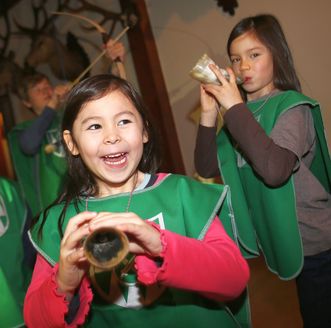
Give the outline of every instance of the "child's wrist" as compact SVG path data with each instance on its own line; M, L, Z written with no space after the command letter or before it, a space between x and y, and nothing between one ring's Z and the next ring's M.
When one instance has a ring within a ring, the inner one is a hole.
M74 293L69 292L69 293L64 292L58 288L57 291L58 294L66 296L65 297L65 299L69 304L74 296Z
M217 110L215 109L216 110L206 111L202 111L201 114L200 120L200 124L207 127L214 127L216 123L217 115Z
M57 292L60 294L64 295L67 301L70 302L73 297L75 294L75 289L69 288L59 280L58 276L57 275L55 279L57 286Z

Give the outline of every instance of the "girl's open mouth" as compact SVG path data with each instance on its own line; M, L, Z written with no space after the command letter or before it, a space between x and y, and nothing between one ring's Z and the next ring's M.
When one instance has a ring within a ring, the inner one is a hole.
M121 166L126 163L127 159L127 153L122 152L122 153L108 155L102 156L103 161L108 165L113 166L117 166L115 167Z

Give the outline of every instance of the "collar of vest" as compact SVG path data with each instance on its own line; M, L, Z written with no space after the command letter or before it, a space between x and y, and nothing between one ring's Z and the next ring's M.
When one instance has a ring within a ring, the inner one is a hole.
M152 220L159 224L161 228L173 231L192 238L203 239L211 223L218 214L226 220L230 220L233 216L229 215L231 206L227 186L216 184L204 184L184 176L169 174L163 180L156 184L143 190L135 191L131 200L130 211L135 213L144 220ZM52 207L48 212L46 221L42 229L42 239L38 238L39 221L29 233L30 239L37 250L50 264L54 265L58 260L60 248L61 237L58 228L58 222L63 208L63 204L59 204ZM88 210L93 211L124 212L128 201L129 193L111 196L100 199L88 199ZM86 210L86 205L85 200L81 200L78 204L78 212L73 203L68 206L64 219L62 227L64 231L70 218L82 211ZM233 223L229 222L226 226L231 230Z

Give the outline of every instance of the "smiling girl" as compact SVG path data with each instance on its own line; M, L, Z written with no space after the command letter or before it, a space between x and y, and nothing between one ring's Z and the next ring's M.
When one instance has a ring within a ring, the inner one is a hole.
M218 185L207 186L183 176L156 173L158 161L156 154L157 147L154 130L139 96L128 82L110 75L100 75L84 80L71 90L67 101L62 125L63 137L68 157L69 176L66 190L56 202L46 210L32 228L30 236L38 252L38 256L32 280L25 299L24 316L27 326L32 327L131 327L238 327L237 312L231 313L225 302L238 297L244 290L249 276L248 267L237 246L225 232L223 224L227 227L233 238L230 204L226 187ZM112 228L124 232L128 239L129 256L134 262L132 268L126 264L127 258L111 271L97 271L88 261L82 241L96 231Z

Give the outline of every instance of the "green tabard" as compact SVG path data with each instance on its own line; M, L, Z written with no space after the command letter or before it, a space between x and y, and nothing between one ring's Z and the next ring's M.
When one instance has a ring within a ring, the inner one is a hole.
M134 272L130 272L126 280L122 280L118 277L121 266L112 272L105 272L97 274L97 281L109 298L109 302L104 301L94 290L94 298L90 315L86 323L86 327L158 327L184 327L188 325L192 327L249 327L248 304L244 298L236 313L232 313L226 305L202 298L198 293L187 292L158 285L146 287L137 283ZM235 239L236 233L227 186L216 185L206 185L183 176L173 175L168 175L161 183L133 193L130 210L142 218L157 223L160 227L192 238L202 240L215 216L218 214L225 228L231 237ZM53 265L58 261L60 242L60 238L57 225L59 215L63 207L59 205L51 209L43 230L45 237L40 241L37 237L37 226L31 233L31 238L38 251ZM123 194L99 199L88 199L87 204L84 199L79 206L79 212L87 208L91 211L100 211L121 212L125 211L128 201L129 194ZM69 206L64 223L64 228L69 219L76 214L75 206ZM186 268L177 268L182 271Z
M27 212L22 198L18 191L18 185L13 181L2 178L0 180L0 247L1 251L0 262L0 326L4 328L24 326L23 313L23 303L26 289L32 272L23 267L23 257L22 232L26 220Z
M59 133L60 119L58 115L48 130L44 138L40 149L36 155L27 155L22 152L19 145L18 139L21 132L33 123L33 121L24 122L15 127L8 135L9 144L15 170L22 192L26 200L32 211L32 215L36 215L57 198L62 188L65 173L67 168L64 151ZM51 153L47 153L44 148L49 145L52 145L54 149Z
M218 149L218 157L221 174L224 182L230 186L232 195L232 202L239 235L238 237L240 245L248 255L257 255L260 247L264 255L269 269L283 279L292 279L300 273L303 263L303 252L296 211L296 205L295 192L293 184L293 175L283 186L276 188L268 187L254 172L251 167L234 147L234 143L226 129L222 129L217 139ZM311 107L317 136L317 142L316 153L311 170L327 189L330 190L331 166L319 106L317 102L299 93L292 91L285 91L272 96L259 112L254 114L260 107L264 100L247 103L249 109L268 135L270 134L279 116L286 111L296 106L306 104Z

